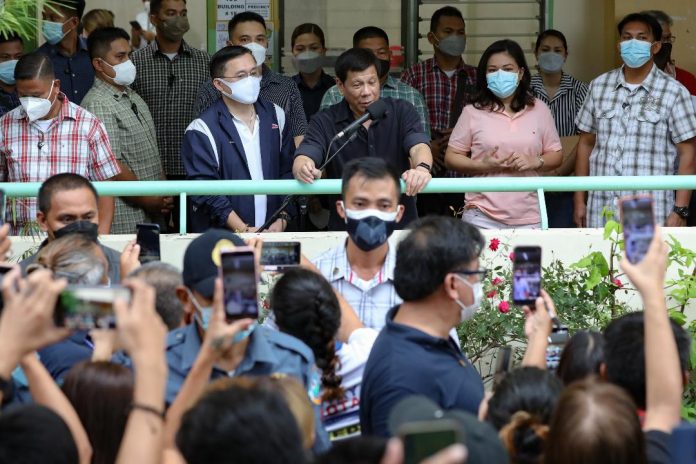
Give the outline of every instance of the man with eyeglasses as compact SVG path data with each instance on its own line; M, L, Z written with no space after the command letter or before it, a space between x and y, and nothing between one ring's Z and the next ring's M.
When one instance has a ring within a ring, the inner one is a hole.
M95 82L83 100L82 106L97 116L104 124L114 153L122 172L113 179L119 181L149 181L165 179L158 148L154 124L150 111L142 98L129 87L136 76L136 69L129 57L131 50L128 35L124 29L108 27L95 30L88 39L88 48L96 76ZM169 213L173 204L172 197L137 196L137 197L117 197L111 232L115 234L134 234L137 223L160 222L161 216Z
M452 330L475 315L483 298L482 281L487 271L480 268L479 257L485 243L483 236L475 226L451 217L428 216L413 223L409 235L400 242L397 249L394 285L403 302L388 313L386 325L375 341L364 371L360 401L361 430L364 435L389 436L388 419L392 408L403 398L410 395L425 395L445 410L458 409L477 414L484 392L482 379L450 334Z
M213 84L222 97L190 124L186 131L182 145L182 157L188 180L261 180L292 178L292 158L294 147L284 111L276 105L259 98L261 76L252 51L242 46L228 46L217 52L211 59L210 72ZM254 232L269 219L283 202L283 196L271 195L237 196L193 196L192 230L200 233L210 228L224 228L240 232ZM286 210L266 229L270 232L283 232L287 226L291 215Z

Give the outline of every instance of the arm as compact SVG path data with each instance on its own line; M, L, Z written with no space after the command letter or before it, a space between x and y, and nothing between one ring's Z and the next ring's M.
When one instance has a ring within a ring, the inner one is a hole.
M555 313L555 307L553 302L548 294L542 290L541 297L537 298L536 305L534 310L528 307L524 307L525 321L525 333L529 342L522 362L522 366L528 366L537 367L541 369L546 369L546 350L548 346L548 340L552 330L552 324L551 315Z
M575 176L589 176L590 166L589 160L596 141L596 134L581 132L577 147L575 169ZM574 195L574 220L577 227L586 227L586 191L577 191Z
M114 215L115 205L115 201L113 197L100 197L98 201L99 231L100 234L107 235L110 233Z
M291 86L291 91L289 97L288 106L286 110L287 118L286 125L289 126L290 133L294 141L295 148L299 147L307 130L307 119L305 114L301 95L298 88L293 82Z
M129 196L127 197L120 197L124 202L133 206L138 207L148 212L156 214L168 214L173 206L173 199L171 196L167 197L143 196ZM119 166L122 172L113 178L114 181L139 181L137 177L127 165L121 161L119 161Z
M90 147L91 163L89 167L89 179L93 181L102 181L111 180L120 173L119 163L113 153L109 139L103 123L97 120L97 122L93 137L90 142ZM99 214L99 234L109 234L110 232L114 214L115 202L113 197L100 197L98 202Z
M679 159L678 175L692 175L696 174L696 139L691 139L676 145L678 153ZM688 207L691 199L691 190L678 190L676 193L675 206ZM666 222L666 226L673 227L682 227L686 226L686 220L671 211Z
M499 147L496 147L489 153L482 156L480 160L471 160L471 152L466 152L455 148L450 144L447 148L445 155L445 166L450 170L456 171L463 174L476 175L483 174L504 172L510 170L504 165L508 158L499 159L495 156Z
M318 168L324 159L325 152L330 142L330 137L333 137L332 129L333 123L324 115L320 113L313 117L311 121L303 142L295 151L292 169L293 177L298 180L304 183L313 183L314 180L321 178L322 173ZM334 150L338 149L338 146L333 146ZM329 92L324 97L325 99Z

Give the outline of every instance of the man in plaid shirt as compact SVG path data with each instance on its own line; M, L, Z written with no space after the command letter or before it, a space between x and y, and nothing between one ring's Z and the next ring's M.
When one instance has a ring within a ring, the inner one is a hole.
M651 16L642 14L630 14L619 23L620 49L624 66L604 74L592 81L587 97L576 118L576 124L580 132L575 171L576 176L645 176L674 174L676 168L679 175L696 175L694 141L696 134L696 115L687 89L654 66L654 55L660 51L662 33L660 24ZM603 209L607 208L616 215L617 198L634 192L600 191L587 193L576 191L574 202L574 221L578 227L604 227ZM653 196L655 220L667 226L685 226L689 213L688 207L691 194L689 190L674 191L648 191Z
M17 64L15 72L16 82L21 105L0 118L0 181L11 182L41 182L56 174L69 172L81 175L92 181L102 181L111 179L121 171L111 149L107 134L102 123L93 115L70 101L60 90L60 80L56 79L51 61L44 54L34 53L22 57ZM13 202L7 210L6 220L12 224L14 235L25 229L36 219L36 198L22 198ZM110 232L114 208L114 198L100 197L99 202L99 232L106 235Z

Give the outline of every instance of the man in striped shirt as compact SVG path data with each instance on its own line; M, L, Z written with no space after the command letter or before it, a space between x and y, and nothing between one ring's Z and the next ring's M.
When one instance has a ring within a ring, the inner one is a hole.
M17 63L15 74L21 105L0 118L0 181L11 182L41 182L58 173L75 173L93 181L109 180L121 172L112 150L104 126L95 116L68 100L60 90L60 80L56 79L51 61L44 54L34 53L23 57ZM16 200L8 210L6 220L12 224L14 235L23 230L25 234L37 216L36 198L23 198ZM106 235L110 232L114 209L114 200L110 197L100 197L98 205L99 215L99 232Z

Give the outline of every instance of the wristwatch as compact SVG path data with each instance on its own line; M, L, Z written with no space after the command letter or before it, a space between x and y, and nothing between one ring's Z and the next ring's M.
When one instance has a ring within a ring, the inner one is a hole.
M430 165L428 163L424 162L420 162L416 167L422 167L424 168L430 173L432 169Z
M683 219L688 219L690 216L690 212L688 207L684 207L676 206L676 204L673 208L673 212Z

